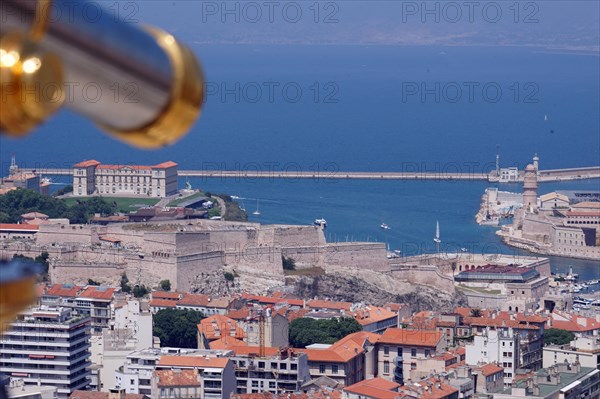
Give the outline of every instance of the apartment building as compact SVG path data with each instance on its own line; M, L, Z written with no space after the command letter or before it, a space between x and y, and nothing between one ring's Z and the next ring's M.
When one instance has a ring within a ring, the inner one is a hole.
M94 160L87 160L74 165L73 174L73 196L87 196L96 194L103 195L119 195L153 197L165 197L176 193L178 188L177 181L177 164L170 161L151 166L135 165L106 165Z
M297 349L308 356L308 364L311 378L328 377L335 381L342 386L348 386L363 380L368 376L375 375L376 359L375 344L381 336L375 334L362 331L347 336L332 345L314 345L305 349Z
M109 326L112 316L111 305L113 301L116 289L102 286L88 286L84 287L71 284L55 284L46 288L41 297L41 305L66 307L78 312L80 314L90 316L91 318L92 331L98 333L104 328Z
M385 331L377 341L377 374L386 380L393 381L400 384L404 384L406 380L410 379L411 370L416 370L417 366L417 359L423 359L428 358L438 353L442 353L446 347L446 342L442 333L435 330L419 330L391 328Z
M600 336L584 336L577 337L571 343L564 345L548 345L543 348L543 367L547 368L553 365L566 362L571 363L579 362L582 367L596 368L600 369Z
M161 391L165 388L159 388L159 378L162 370L191 370L195 372L201 385L201 398L206 399L229 398L231 394L236 392L236 379L234 365L231 359L222 357L186 356L172 356L168 355L161 357L157 365L157 369L153 374L152 382L153 386L158 393L158 397L168 397L169 392Z
M510 387L501 392L494 393L494 399L515 399L519 398L544 399L579 399L583 398L596 399L600 396L600 370L582 367L577 363L573 364L569 363L561 363L548 368L520 375L518 380Z
M229 348L235 353L229 356L234 363L237 383L236 390L238 394L266 392L275 394L284 392L291 393L298 392L304 383L310 379L307 354L288 349L266 348L264 356L259 356L259 347L247 346L234 346Z
M220 357L227 355L230 351L215 351L191 349L162 347L164 348L147 348L135 351L127 354L123 364L114 371L116 383L116 387L124 390L125 392L135 394L143 394L150 397L153 394L152 389L152 376L162 356L197 356Z
M91 319L74 314L70 309L41 306L29 310L20 314L12 326L0 339L0 373L14 377L21 378L26 385L34 385L38 384L57 387L58 399L66 399L74 390L83 389L89 384L90 331Z

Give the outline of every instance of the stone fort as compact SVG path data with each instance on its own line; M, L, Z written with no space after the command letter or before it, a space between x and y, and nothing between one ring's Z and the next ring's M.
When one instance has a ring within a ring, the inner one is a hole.
M169 279L175 290L188 291L196 280L207 274L228 270L263 277L284 282L282 257L294 259L297 269L318 267L328 272L351 269L365 269L382 272L390 272L385 243L363 243L357 242L327 243L322 228L317 226L267 225L251 223L200 220L151 223L116 224L104 226L90 225L41 225L34 244L27 248L20 248L19 253L34 254L45 250L50 253L51 264L49 273L54 283L86 284L90 278L102 284L117 285L124 271L132 283L156 287L161 280Z

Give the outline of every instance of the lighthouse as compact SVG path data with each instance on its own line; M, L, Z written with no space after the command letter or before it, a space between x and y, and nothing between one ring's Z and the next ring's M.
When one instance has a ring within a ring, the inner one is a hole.
M534 164L530 164L525 168L524 177L524 182L523 203L526 211L533 212L537 210L537 189L538 187L537 170Z

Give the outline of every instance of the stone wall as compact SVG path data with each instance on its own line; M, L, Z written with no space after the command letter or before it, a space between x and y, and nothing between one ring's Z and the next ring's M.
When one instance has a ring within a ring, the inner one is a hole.
M385 272L390 270L389 262L387 258L387 251L385 243L335 243L325 245L322 249L322 263L327 271L337 271L349 268L373 270L374 271Z
M453 278L440 272L437 266L417 266L403 265L392 268L392 275L397 278L408 281L413 284L423 285L439 289L448 293L452 293L455 291Z
M224 257L222 252L213 252L196 255L178 257L177 262L177 277L171 281L174 287L171 289L186 292L190 291L193 284L204 275L214 272L223 268L224 262Z
M60 263L53 265L49 268L49 272L52 283L59 284L69 284L84 285L88 283L88 278L105 285L118 286L122 273L126 271L126 265L122 264L111 264L95 263L91 268L89 264L79 263Z

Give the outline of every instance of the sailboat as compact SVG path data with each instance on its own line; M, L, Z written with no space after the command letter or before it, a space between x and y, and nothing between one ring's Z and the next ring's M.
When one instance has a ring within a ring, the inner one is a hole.
M435 236L433 240L434 242L438 244L441 243L440 234L439 221L436 221L436 231Z
M257 198L257 205L256 209L253 213L253 215L259 216L261 214L259 210L259 201Z
M436 244L436 252L439 253L439 247L441 242L440 235L439 221L436 221L436 231L435 236L433 240Z
M242 210L244 212L246 212L245 206L243 200L241 200L241 204L239 206L241 211Z

